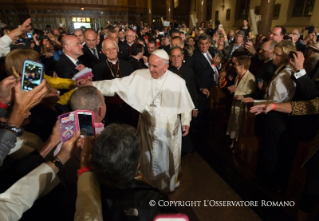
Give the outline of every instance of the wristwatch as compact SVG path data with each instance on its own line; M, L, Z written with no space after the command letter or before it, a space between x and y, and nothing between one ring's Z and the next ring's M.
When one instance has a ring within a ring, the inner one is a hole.
M55 158L53 162L58 169L59 167L59 171L63 170L64 168L64 166L61 162L58 157L55 156Z
M3 129L11 131L15 133L17 137L19 137L23 134L24 130L21 128L16 127L8 123L0 122L0 128Z

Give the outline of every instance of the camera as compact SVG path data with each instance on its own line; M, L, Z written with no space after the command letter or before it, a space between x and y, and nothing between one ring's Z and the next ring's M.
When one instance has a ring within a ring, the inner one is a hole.
M306 29L304 30L308 30L308 34L311 33L315 32L314 31L315 26L314 28L314 26L309 26L304 28Z
M23 43L25 42L25 39L21 38L17 38L19 39L16 39L16 44Z
M37 36L36 39L39 40L48 39L48 36L46 35L39 35L41 36Z

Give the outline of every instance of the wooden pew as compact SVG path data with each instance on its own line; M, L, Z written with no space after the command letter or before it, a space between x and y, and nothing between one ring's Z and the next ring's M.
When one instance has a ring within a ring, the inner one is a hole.
M257 166L259 154L261 146L261 138L257 137L254 133L255 127L255 114L250 113L249 111L250 109L253 105L253 103L244 104L243 102L244 108L242 122L239 138L237 148L236 146L237 158L246 168L255 173L257 169Z

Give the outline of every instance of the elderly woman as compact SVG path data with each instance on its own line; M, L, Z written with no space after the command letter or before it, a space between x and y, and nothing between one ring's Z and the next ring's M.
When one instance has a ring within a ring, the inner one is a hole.
M237 74L234 85L228 87L229 92L234 94L234 98L233 103L231 109L231 114L229 120L227 129L226 134L229 135L232 140L232 144L231 144L230 148L233 148L234 143L238 140L239 131L241 124L241 119L243 108L242 101L237 99L238 97L253 93L256 87L255 78L253 74L249 72L249 68L251 63L250 57L243 55L245 56L239 56L236 61L234 66L236 70Z

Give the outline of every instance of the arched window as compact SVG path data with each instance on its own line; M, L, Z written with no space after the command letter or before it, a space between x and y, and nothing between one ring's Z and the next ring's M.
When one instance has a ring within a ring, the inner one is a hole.
M292 13L292 17L308 17L312 16L313 11L315 2L315 0L295 0L293 9Z

